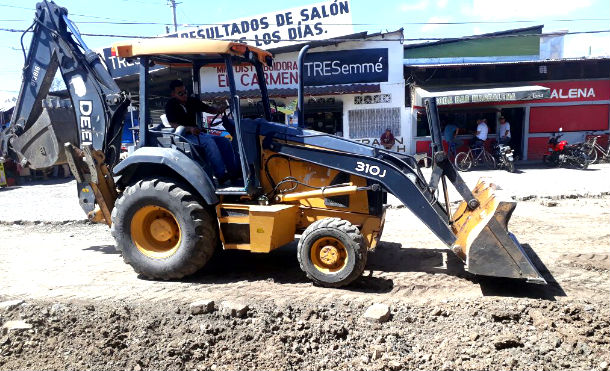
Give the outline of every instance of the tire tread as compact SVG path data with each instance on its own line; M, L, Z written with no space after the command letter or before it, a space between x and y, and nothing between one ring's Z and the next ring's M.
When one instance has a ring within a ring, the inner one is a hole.
M112 220L111 233L117 242L116 248L121 253L126 264L130 265L140 276L150 279L159 279L166 280L179 279L194 273L205 265L212 255L216 245L216 232L212 225L213 220L210 214L196 199L191 193L178 184L168 179L154 178L141 180L126 188L121 196L117 200L112 212ZM124 252L118 238L117 219L123 217L124 202L129 198L142 191L152 189L167 193L178 201L193 224L197 235L194 239L195 247L189 261L184 263L179 269L170 271L165 270L161 273L153 274L143 269Z
M347 285L357 279L363 273L366 264L368 251L363 237L358 228L346 220L338 218L324 218L313 223L304 231L299 242L299 251L303 242L310 233L322 229L336 229L346 234L357 246L355 250L356 256L356 264L348 276L344 279L338 282L328 282L322 281L310 274L307 270L303 260L301 254L297 254L299 265L302 271L305 272L306 276L315 283L321 286L334 288Z

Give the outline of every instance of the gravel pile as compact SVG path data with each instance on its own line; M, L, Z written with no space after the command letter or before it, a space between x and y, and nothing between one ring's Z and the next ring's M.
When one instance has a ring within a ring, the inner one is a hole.
M590 370L607 370L610 351L610 304L605 301L563 300L557 302L533 299L503 298L484 298L478 300L444 301L425 304L388 303L390 315L386 322L373 320L364 315L369 307L338 299L330 304L316 305L315 301L278 306L271 302L226 302L222 300L202 303L154 303L136 304L88 302L59 303L29 302L1 306L0 369L124 369L135 370L158 369L234 370L253 369L284 370L392 370L415 369L458 370Z

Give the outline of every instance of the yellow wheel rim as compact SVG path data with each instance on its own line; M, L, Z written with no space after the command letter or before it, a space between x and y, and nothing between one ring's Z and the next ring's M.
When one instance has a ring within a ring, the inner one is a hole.
M174 215L168 210L162 207L149 205L141 208L137 210L132 219L130 228L132 240L139 251L146 256L157 259L163 259L171 256L178 250L181 240L181 234L180 227Z
M310 254L311 260L315 268L321 272L326 273L334 273L340 271L346 266L348 259L347 250L340 240L332 237L323 237L314 242L310 250Z

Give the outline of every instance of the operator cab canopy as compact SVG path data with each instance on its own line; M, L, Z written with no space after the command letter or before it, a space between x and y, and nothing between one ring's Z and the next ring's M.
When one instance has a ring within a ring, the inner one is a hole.
M112 55L124 58L134 58L147 55L152 62L170 67L192 67L195 60L203 64L219 62L223 63L223 56L229 55L241 57L252 61L257 60L262 64L271 65L272 59L272 54L261 49L240 43L218 40L194 39L186 38L182 39L170 38L156 38L152 39L147 39L115 43L111 49ZM249 55L250 51L254 55Z

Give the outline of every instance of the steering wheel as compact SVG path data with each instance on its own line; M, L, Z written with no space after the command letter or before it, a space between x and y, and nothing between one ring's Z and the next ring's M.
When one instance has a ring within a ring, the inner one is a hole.
M225 108L224 110L219 112L214 116L210 122L210 126L208 129L221 124L223 120L219 121L221 122L215 123L217 120L222 114L222 117L227 117L232 116L232 112L230 111L230 107L227 101L225 101ZM228 109L229 113L227 115L227 111Z

